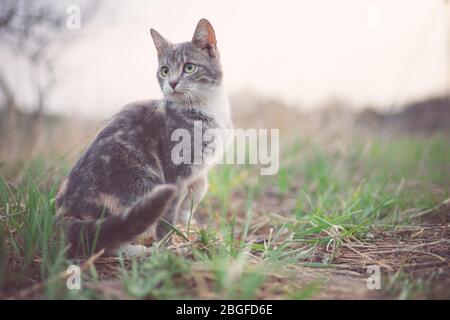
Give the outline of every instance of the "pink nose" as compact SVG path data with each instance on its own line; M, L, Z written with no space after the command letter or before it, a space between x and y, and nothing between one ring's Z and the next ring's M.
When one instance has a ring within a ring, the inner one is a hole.
M175 90L175 88L179 82L177 81L170 81L169 83L173 90L174 88Z

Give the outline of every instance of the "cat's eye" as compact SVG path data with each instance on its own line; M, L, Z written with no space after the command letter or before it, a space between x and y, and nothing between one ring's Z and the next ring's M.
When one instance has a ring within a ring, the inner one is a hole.
M197 66L195 64L191 63L186 63L184 67L184 72L188 74L192 74L193 73L197 70Z
M160 76L166 78L164 77L168 77L169 73L169 68L167 66L163 66L162 68L161 66L160 72Z

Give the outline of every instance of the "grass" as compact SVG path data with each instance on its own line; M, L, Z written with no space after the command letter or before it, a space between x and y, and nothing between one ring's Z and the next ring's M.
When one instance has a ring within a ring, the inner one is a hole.
M30 162L19 179L0 177L0 297L20 298L79 299L127 298L150 299L186 299L201 298L250 299L271 298L304 299L315 297L335 297L340 289L343 297L368 297L373 293L365 291L364 280L367 276L363 267L372 264L381 265L386 282L378 296L399 298L449 298L448 294L433 291L433 279L449 281L448 256L431 249L425 253L445 259L444 273L427 269L433 277L417 277L403 266L418 266L417 255L400 256L393 245L383 257L375 253L372 243L383 244L389 232L394 232L398 246L407 249L415 244L395 233L403 227L420 228L422 221L412 219L410 213L435 207L450 196L450 146L447 138L393 137L380 136L369 139L353 139L342 145L326 146L304 139L283 148L279 173L274 176L260 176L256 167L226 165L215 168L210 174L210 190L196 213L196 219L201 221L200 227L191 226L177 227L172 237L153 245L154 253L148 257L134 258L97 256L90 260L72 261L65 258L66 247L62 233L55 225L55 195L61 178L71 166L58 157L57 169L51 169L42 157ZM82 265L82 290L66 289L65 271L70 264ZM350 283L341 278L343 273L353 277Z

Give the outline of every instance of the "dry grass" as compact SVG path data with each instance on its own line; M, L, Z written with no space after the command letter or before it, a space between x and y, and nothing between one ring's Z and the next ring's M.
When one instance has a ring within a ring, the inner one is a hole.
M62 122L36 136L36 142L12 148L21 152L10 153L7 142L1 145L0 152L2 159L1 175L7 178L0 187L2 234L2 281L0 296L4 298L74 298L149 299L181 298L332 299L449 298L450 260L450 200L450 151L447 138L439 136L422 138L354 128L355 116L335 107L333 112L302 114L279 102L254 100L247 110L235 104L235 127L280 128L282 141L282 163L277 176L259 177L258 168L227 166L217 168L210 175L211 189L196 214L199 226L191 226L189 235L185 226L177 226L178 233L159 243L154 243L154 255L137 259L107 257L100 253L84 260L68 261L63 257L64 245L49 248L49 243L58 243L57 230L41 231L54 216L54 188L101 125L97 123ZM65 268L73 262L83 267L83 291L70 293L65 287ZM382 290L367 289L367 266L380 266L382 278ZM35 221L30 217L37 216L42 220ZM272 109L279 110L273 117Z

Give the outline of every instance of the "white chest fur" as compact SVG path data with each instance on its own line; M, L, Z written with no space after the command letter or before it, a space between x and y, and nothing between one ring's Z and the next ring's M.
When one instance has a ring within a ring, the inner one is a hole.
M223 129L231 128L230 110L228 98L226 94L224 89L221 87L213 91L206 101L206 105L202 107L202 111L203 111L210 116L213 117L220 127Z

